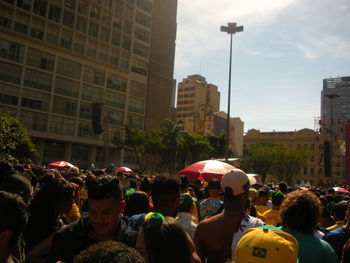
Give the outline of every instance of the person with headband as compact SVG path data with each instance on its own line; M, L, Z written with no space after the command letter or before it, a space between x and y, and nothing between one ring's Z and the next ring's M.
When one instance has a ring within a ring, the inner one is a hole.
M136 244L136 248L144 258L146 263L157 263L161 262L174 263L183 263L200 262L200 261L195 251L193 243L191 239L180 224L172 217L168 216L164 217L161 213L155 212L150 212L145 216L145 220L140 231L139 231Z

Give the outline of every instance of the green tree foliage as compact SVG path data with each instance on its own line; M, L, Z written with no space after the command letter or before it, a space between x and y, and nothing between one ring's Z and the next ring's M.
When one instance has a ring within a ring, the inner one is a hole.
M262 175L262 181L265 182L266 175L272 172L273 166L275 162L276 152L278 145L269 143L258 143L253 145L249 148L244 150L244 155L242 163L242 168L247 172L256 173Z
M1 146L0 155L0 159L12 163L20 163L27 162L34 159L38 154L30 138L27 134L27 132L21 121L5 112L0 112L0 148Z
M307 161L308 157L306 152L302 150L294 148L287 148L280 146L276 152L275 162L272 173L276 179L285 181L290 184L292 178L300 173L300 171L305 165Z
M199 160L208 159L213 149L206 136L190 134L184 131L184 125L183 121L179 121L173 122L169 120L164 120L161 124L160 129L153 131L146 131L139 129L131 129L126 126L126 139L124 143L127 148L133 152L135 160L136 160L141 170L146 171L156 171L160 170L164 172L174 173L188 165Z
M207 135L207 138L212 148L211 153L210 151L210 156L214 158L221 158L225 157L226 138L225 135L215 136L217 135Z
M305 164L307 159L307 154L303 151L298 149L292 148L286 148L283 146L278 144L264 143L258 143L253 145L244 151L244 156L242 164L242 167L245 171L260 174L262 177L262 181L265 182L266 176L267 174L271 174L278 180L282 180L290 183L292 178L297 175Z

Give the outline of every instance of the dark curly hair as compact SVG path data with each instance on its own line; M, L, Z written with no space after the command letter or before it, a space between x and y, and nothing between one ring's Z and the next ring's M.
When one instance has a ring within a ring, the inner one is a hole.
M317 225L318 219L320 215L321 209L321 205L319 200L315 194L308 190L298 190L288 194L286 198L281 205L280 212L283 226L287 227L293 231L297 231L305 233L312 234Z
M74 260L75 263L93 263L97 262L102 263L145 263L142 257L135 249L115 241L109 240L107 241L101 242L93 245L82 251Z

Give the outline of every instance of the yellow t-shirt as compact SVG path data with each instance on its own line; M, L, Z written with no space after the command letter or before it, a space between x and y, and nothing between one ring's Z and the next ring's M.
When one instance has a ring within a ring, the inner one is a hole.
M260 205L255 205L256 211L263 215L268 209L266 206Z
M278 209L268 209L263 215L266 219L265 223L269 225L273 225L276 226L280 221L281 223L280 210Z

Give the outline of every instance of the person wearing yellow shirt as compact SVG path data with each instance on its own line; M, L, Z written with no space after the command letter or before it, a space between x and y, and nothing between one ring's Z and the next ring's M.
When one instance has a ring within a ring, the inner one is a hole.
M266 206L267 203L269 199L268 198L268 194L269 190L265 187L263 187L258 190L258 197L256 201L256 205L255 206L257 213L259 213L263 215L268 209Z
M331 231L341 227L344 225L345 214L347 209L347 202L341 201L336 204L332 210L332 214L336 220L336 223L333 225L327 228L328 231Z
M280 206L282 203L285 197L283 193L279 191L274 191L272 194L271 200L272 202L272 209L267 210L263 215L265 218L265 223L269 225L272 225L277 226L278 223L281 222L280 211Z

